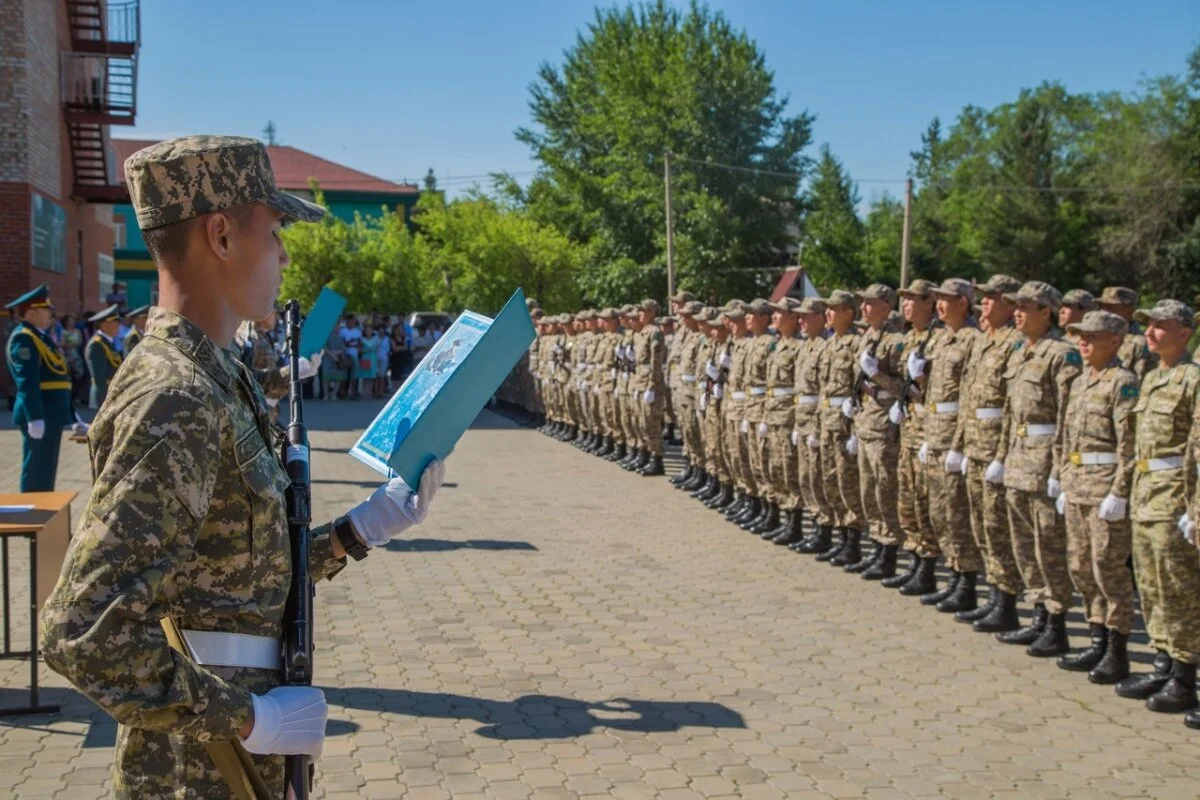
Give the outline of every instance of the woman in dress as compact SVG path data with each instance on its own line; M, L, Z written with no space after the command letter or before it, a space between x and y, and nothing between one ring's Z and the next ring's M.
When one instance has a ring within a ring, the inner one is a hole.
M325 392L325 398L330 400L339 398L339 389L348 378L349 371L346 364L347 358L344 341L336 328L328 337L320 367L322 385Z
M367 395L373 400L377 397L375 380L377 373L377 354L378 340L374 332L373 326L369 325L364 326L359 352L359 365L358 377L361 382L360 394Z

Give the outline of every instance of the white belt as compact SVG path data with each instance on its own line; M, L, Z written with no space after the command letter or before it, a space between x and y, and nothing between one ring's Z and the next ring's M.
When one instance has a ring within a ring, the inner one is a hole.
M942 414L958 413L960 406L958 402L943 402L939 403L930 403L931 408L935 413Z
M975 412L975 416L977 420L986 420L1003 418L1003 408L977 408Z
M1138 472L1147 473L1180 468L1183 466L1184 460L1182 456L1173 456L1169 457L1137 460L1135 466Z
M1118 457L1116 453L1110 452L1071 452L1068 457L1071 463L1078 466L1103 465L1112 465L1118 463Z
M183 630L182 635L191 651L197 664L204 666L238 667L277 670L282 669L282 649L280 640L272 637L235 633Z
M794 387L775 387L769 390L772 397L786 397L794 395Z
M820 395L798 395L795 402L799 405L816 405L820 400Z
M737 400L742 400L746 399L746 392L742 391L735 391L731 393L731 398Z
M692 383L696 382L696 376L691 374L683 374L680 379L685 383Z
M1055 435L1056 429L1056 424L1026 424L1024 425L1019 425L1017 429L1017 434L1024 437L1043 437Z
M765 395L767 391L767 387L763 386L754 386L749 388L749 394L753 396L760 396Z
M829 407L840 407L847 401L851 399L846 396L834 396L829 398L828 399Z

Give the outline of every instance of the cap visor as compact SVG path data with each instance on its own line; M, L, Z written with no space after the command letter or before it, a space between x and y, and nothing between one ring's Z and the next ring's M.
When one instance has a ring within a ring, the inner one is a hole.
M321 206L293 195L281 192L277 192L264 199L263 203L281 213L289 221L318 222L325 216L326 210Z
M1140 323L1145 324L1152 321L1156 321L1163 318L1156 316L1152 316L1149 310L1139 310L1134 312L1133 316L1134 320Z

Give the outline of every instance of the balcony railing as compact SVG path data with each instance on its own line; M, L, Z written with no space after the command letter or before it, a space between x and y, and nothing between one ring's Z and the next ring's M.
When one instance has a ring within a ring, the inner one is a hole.
M72 38L72 49L77 52L131 56L135 54L140 45L140 0L111 0L105 3L100 0L67 0L68 17Z
M136 107L136 59L125 57L73 52L61 54L61 97L64 110L71 120L109 124L133 124Z

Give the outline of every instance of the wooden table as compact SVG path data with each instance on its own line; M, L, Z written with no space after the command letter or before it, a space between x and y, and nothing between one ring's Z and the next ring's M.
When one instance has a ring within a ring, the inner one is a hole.
M37 652L38 630L37 619L38 611L57 581L71 534L70 506L77 492L44 492L36 493L0 494L0 506L33 506L28 511L0 512L0 565L4 580L3 603L3 649L0 658L28 658L30 662L30 704L25 707L0 709L0 715L29 714L57 712L58 706L38 704L38 659ZM10 633L11 607L9 569L9 540L12 536L28 539L30 568L29 579L30 644L28 650L14 651L11 646Z

